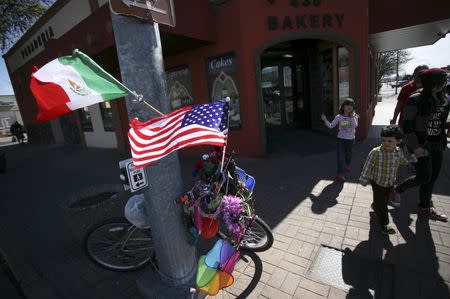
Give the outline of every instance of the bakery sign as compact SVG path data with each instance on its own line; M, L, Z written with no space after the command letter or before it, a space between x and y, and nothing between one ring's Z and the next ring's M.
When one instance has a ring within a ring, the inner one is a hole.
M149 21L167 25L174 27L176 23L175 16L173 0L110 0L110 8L113 13L120 15L130 16Z
M344 23L344 13L335 13L327 12L321 14L317 13L311 14L300 14L279 16L275 15L269 15L266 19L266 28L271 31L280 29L285 30L299 30L325 28L342 28ZM324 0L286 0L291 7L294 7L293 11L298 12L303 12L298 10L313 7L320 7L323 3ZM273 5L277 2L274 0L267 0L269 4Z

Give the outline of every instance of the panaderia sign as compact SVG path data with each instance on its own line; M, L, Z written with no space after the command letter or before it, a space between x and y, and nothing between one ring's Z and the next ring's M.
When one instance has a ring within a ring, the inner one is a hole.
M293 7L293 11L298 12L294 15L287 15L283 16L269 15L266 19L266 28L271 31L280 29L285 30L300 30L326 28L342 28L344 21L344 13L337 12L331 13L331 12L308 14L304 13L306 8L311 7L320 7L323 1L324 0L283 0L288 1L289 5ZM276 0L266 0L271 4L275 4Z

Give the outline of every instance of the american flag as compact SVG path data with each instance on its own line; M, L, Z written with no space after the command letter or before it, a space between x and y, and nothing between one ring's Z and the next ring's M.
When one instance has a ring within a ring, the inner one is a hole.
M228 131L228 113L229 105L224 100L211 103L184 107L162 116L158 117L146 122L141 122L136 118L131 120L129 134L128 132L134 166L138 168L148 165L178 149L199 145L205 145L224 146Z

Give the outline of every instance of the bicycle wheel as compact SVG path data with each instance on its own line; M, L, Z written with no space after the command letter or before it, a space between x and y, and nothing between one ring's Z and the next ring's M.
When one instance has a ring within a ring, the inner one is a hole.
M262 219L255 215L255 218L250 226L242 238L240 246L240 250L245 250L255 252L260 252L268 250L272 245L274 240L272 232L270 228ZM221 227L219 231L219 236L223 239L228 239L228 233L225 233L226 230Z
M259 252L268 250L272 245L274 240L272 232L269 226L260 218L257 215L254 220L242 238L240 248L244 250L247 250L255 252Z
M100 224L92 228L87 234L84 241L85 249L88 257L96 264L106 269L116 271L130 271L139 269L145 266L154 256L154 250L153 241L150 229L140 229L131 224L125 219L111 219Z

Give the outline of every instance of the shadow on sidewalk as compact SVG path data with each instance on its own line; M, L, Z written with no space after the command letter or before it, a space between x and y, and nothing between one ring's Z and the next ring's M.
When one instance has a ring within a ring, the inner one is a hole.
M311 211L316 214L322 214L326 212L328 208L332 207L338 203L337 198L344 187L343 183L337 181L333 181L333 182L325 187L318 196L311 193L310 192L309 197L312 202Z
M267 139L267 151L270 156L275 156L294 155L303 157L308 156L313 156L321 153L325 153L334 149L336 145L335 130L312 130L268 128ZM315 142L307 142L313 140Z
M354 299L359 298L363 299L370 298L390 298L389 296L385 297L380 296L382 292L386 293L388 288L381 288L384 276L392 271L389 266L383 263L383 250L388 251L392 249L393 245L389 239L381 235L379 225L375 215L372 211L370 214L370 224L369 239L358 244L353 251L349 248L345 248L342 260L342 274L345 283L351 286L347 296L348 299Z
M396 215L397 211L393 211L394 221L401 235L407 242L394 246L388 237L382 235L374 213L371 213L369 240L359 243L353 251L346 247L342 260L343 274L344 281L351 286L346 298L407 298L411 299L434 298L450 298L450 291L439 272L439 264L434 243L432 238L429 224L427 220L420 218L415 222L416 234L412 231L409 225L411 221L408 213L407 218ZM394 234L389 238L396 238Z
M439 259L436 253L436 248L430 228L430 220L422 217L417 217L415 224L415 235L411 227L413 220L411 217L411 211L416 209L416 202L409 202L408 208L404 209L397 209L392 211L392 215L393 221L398 229L400 234L406 242L395 246L391 251L386 254L385 260L398 264L396 276L396 282L397 286L394 295L398 297L401 295L410 298L450 298L450 291L441 274L444 269L440 269Z
M238 165L256 178L255 196L256 200L256 211L272 229L283 221L294 210L301 205L306 208L310 207L311 214L324 214L329 209L346 199L354 196L353 183L357 182L365 158L372 144L366 143L356 143L353 149L353 168L347 179L346 184L335 182L336 168L335 155L335 137L328 137L329 147L317 149L317 153L306 156L301 156L295 153L286 153L280 156L276 154L271 154L263 158L236 158ZM314 141L304 140L306 147L313 147Z

